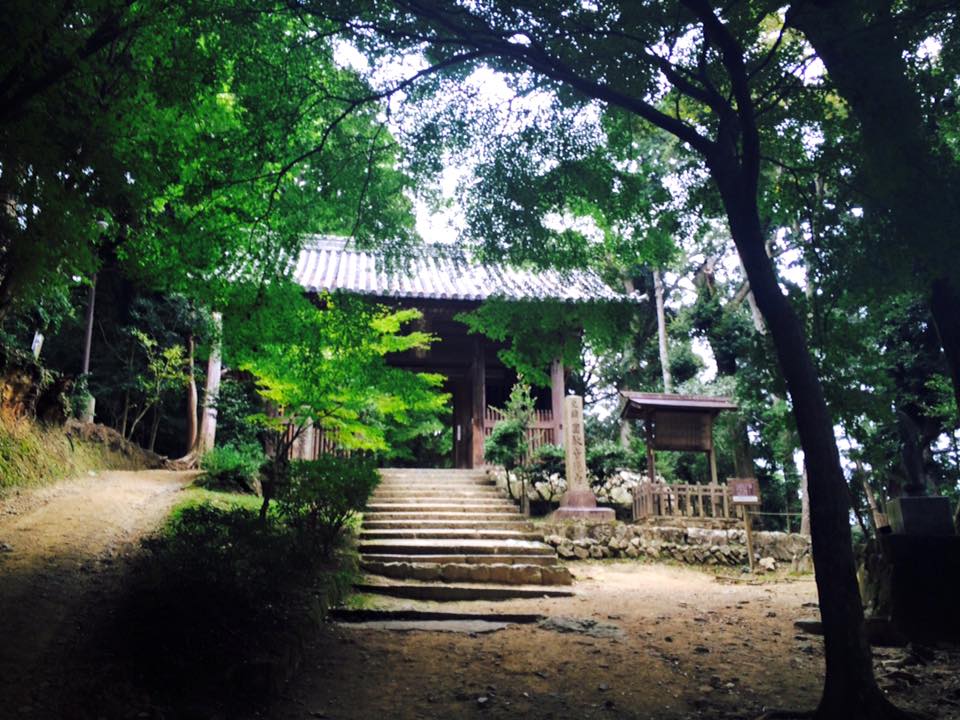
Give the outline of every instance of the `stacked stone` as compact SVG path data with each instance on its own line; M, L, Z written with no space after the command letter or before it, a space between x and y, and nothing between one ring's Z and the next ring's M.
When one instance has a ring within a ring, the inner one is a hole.
M689 564L727 566L744 565L748 563L745 533L743 529L718 530L694 527L654 526L616 522L591 524L582 521L550 525L545 528L544 542L554 547L561 560L619 558L631 558L668 559ZM757 532L752 535L756 560L763 560L764 569L775 569L778 563L789 564L796 570L805 570L809 564L810 550L809 538L798 534L778 532Z

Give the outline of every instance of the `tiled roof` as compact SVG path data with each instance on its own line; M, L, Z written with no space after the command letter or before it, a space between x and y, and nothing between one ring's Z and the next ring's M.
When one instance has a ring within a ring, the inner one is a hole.
M301 251L294 269L294 279L309 292L333 291L337 290L378 297L478 301L494 298L517 300L553 299L570 302L607 301L637 301L637 297L616 292L606 285L596 273L582 270L563 272L552 270L528 270L489 264L476 264L436 249L422 250L405 265L391 269L376 253L354 249L345 239L324 237L310 240Z
M620 391L626 402L621 414L625 418L637 417L650 410L694 411L715 413L726 410L736 410L738 406L729 398L720 396L676 395L678 394L648 393L632 391Z

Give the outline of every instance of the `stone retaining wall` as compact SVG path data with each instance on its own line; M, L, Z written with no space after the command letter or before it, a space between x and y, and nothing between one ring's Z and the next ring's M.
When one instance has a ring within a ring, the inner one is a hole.
M695 527L659 526L618 522L593 523L579 521L549 522L537 527L543 531L545 542L555 547L561 560L616 558L634 558L669 559L690 564L735 566L748 564L745 534L743 529L712 529ZM796 571L812 570L809 537L794 533L758 531L753 533L753 550L759 569L773 570L780 566L787 566Z

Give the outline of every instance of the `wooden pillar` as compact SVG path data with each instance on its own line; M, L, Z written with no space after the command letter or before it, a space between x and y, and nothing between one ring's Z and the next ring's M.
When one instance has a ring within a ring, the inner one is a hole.
M554 428L554 444L561 446L564 444L563 417L564 412L563 407L565 391L564 366L560 360L554 360L551 364L550 372L551 380L551 406Z
M472 467L476 468L484 465L484 418L486 406L485 385L486 381L484 347L482 339L475 338L473 348L473 355L470 374L471 380L471 403Z
M656 481L655 468L655 459L653 445L653 418L648 414L644 419L645 438L647 451L647 467L648 479L651 483Z

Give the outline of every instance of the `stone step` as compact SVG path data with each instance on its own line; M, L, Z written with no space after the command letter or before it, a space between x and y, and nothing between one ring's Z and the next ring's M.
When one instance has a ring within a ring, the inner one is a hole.
M426 481L382 481L377 485L377 489L406 490L435 490L441 492L452 490L483 490L496 489L496 483L485 481L455 481L448 482Z
M485 477L442 477L438 475L410 475L404 476L380 475L380 485L405 485L409 486L418 485L462 485L466 486L477 485L483 487L497 484L492 478Z
M360 567L367 573L395 579L410 579L422 581L453 583L490 583L508 585L570 585L574 581L567 567L557 564L551 565L504 563L489 564L397 562L384 563L363 558Z
M381 554L367 553L362 556L364 561L384 563L424 563L447 564L494 564L553 565L557 564L557 558L552 555L518 554L510 555L472 554L474 555L452 554L414 555L404 554Z
M514 508L512 511L466 512L407 511L373 512L366 511L363 516L364 521L407 520L427 521L452 520L470 520L517 521L523 518Z
M367 504L367 512L442 512L453 513L516 512L516 505L499 500L486 502L442 502L418 503L414 502L392 503L380 502Z
M525 540L499 539L385 539L381 540L359 540L358 549L361 554L406 554L417 555L440 554L479 554L502 555L529 554L554 555L555 551L552 547L541 542Z
M421 489L399 488L379 488L373 493L372 498L387 497L476 497L480 498L497 497L503 497L496 487L478 487L470 489Z
M489 584L451 584L393 580L368 576L354 585L355 589L360 592L366 592L411 599L443 601L480 600L505 600L518 598L561 597L571 596L575 594L572 590L551 586L532 586Z
M441 520L421 519L417 518L396 520L371 520L368 514L364 519L362 529L420 529L436 527L472 529L470 528L528 531L532 529L532 524L516 516L512 519L504 520L459 520L455 519Z
M490 507L516 510L516 506L502 498L492 497L488 498L407 498L373 499L367 503L368 509L374 510L380 508L395 509L397 505L417 509L438 508L443 509L450 507L460 508L462 507L486 509Z
M410 539L473 539L477 538L490 539L505 539L528 540L534 541L542 539L543 535L532 531L506 529L472 528L457 527L453 528L441 527L427 527L421 528L387 529L362 529L359 534L360 540L387 539L395 539L399 538Z

